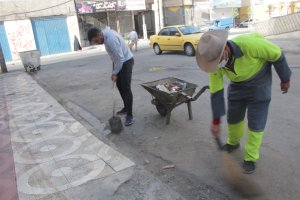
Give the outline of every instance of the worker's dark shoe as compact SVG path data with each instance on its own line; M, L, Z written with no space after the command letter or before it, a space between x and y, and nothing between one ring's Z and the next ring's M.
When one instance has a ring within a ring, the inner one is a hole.
M123 115L127 114L127 112L125 108L121 109L121 110L117 112L117 115Z
M134 119L133 116L131 116L127 115L125 121L125 126L129 126L133 124L134 123Z
M244 161L243 165L244 173L246 174L250 174L254 173L256 166L255 167L255 162L251 161Z
M230 153L239 148L240 144L239 143L236 145L225 144L222 148L223 151L228 151L226 152Z

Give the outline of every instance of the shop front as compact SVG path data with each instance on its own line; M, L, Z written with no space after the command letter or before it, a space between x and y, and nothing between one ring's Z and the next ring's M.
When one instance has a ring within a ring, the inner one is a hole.
M101 0L103 1L95 0L84 1L80 0L75 0L79 23L81 38L83 39L82 43L84 46L88 46L87 36L87 32L91 27L108 28L115 30L123 36L125 36L134 29L136 30L140 38L147 37L147 22L152 20L146 19L148 16L153 17L147 13L152 11L146 11L146 5L145 0L121 0L117 1L113 0Z

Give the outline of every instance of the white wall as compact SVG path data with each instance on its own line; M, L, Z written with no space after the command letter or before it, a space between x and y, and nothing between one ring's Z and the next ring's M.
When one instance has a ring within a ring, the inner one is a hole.
M255 31L260 33L265 36L271 35L275 35L289 32L298 31L300 30L300 13L295 13L287 15L278 17L271 18L270 20L268 20L264 21L255 23L252 28Z
M215 8L212 13L212 17L213 21L215 19L225 18L228 17L232 17L232 8Z
M75 8L74 1L60 0L12 0L6 1L0 1L0 21L17 20L28 19L34 17L52 16L57 15L73 15L76 13Z
M20 20L16 21L8 21L4 22L4 24L11 52L12 56L12 59L15 60L19 59L19 55L18 52L19 52L31 50L37 49L36 48L33 31L32 30L31 21L29 20Z
M33 29L32 28L31 21L28 19L24 20L12 21L5 21L4 24L8 41L9 44L12 57L12 60L18 60L20 59L19 54L19 52L25 51L34 50L36 49L36 45L34 37ZM77 17L78 16L68 16L67 19L67 24L69 33L70 45L72 50L74 50L74 36L76 35L79 41L81 41L78 24Z
M69 35L70 41L71 49L74 50L74 36L76 36L80 42L81 40L79 29L77 16L68 16L67 19L67 23ZM83 46L82 43L81 46Z

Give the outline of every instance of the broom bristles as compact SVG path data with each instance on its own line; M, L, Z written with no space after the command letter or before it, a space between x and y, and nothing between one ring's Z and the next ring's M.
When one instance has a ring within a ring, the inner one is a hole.
M113 116L113 117L109 119L109 123L111 130L112 133L120 133L123 128L122 122L121 118L117 116Z
M262 191L256 183L247 175L243 173L241 168L238 164L227 152L223 151L220 152L223 164L223 170L224 176L226 180L237 192L243 196L250 197L259 196L263 194Z

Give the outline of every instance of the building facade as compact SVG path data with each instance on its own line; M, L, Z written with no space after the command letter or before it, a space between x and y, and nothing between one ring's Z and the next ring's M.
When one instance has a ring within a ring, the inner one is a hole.
M115 30L125 37L132 29L136 30L140 38L147 38L158 31L165 26L183 24L190 25L203 26L207 22L216 19L228 17L235 17L237 24L241 21L251 18L259 21L296 12L300 12L300 0L189 0L53 0L49 1L31 0L0 0L0 42L6 62L7 61L19 60L19 52L39 49L42 56L74 51L74 41L76 36L83 47L89 45L87 38L87 33L88 29L94 26L103 28L108 27Z
M80 37L77 17L74 2L69 0L55 0L49 1L29 0L25 1L9 0L0 1L0 40L4 55L6 61L19 60L19 52L39 49L42 56L72 51L73 48L74 36Z
M87 45L87 32L89 28L94 27L106 28L108 27L115 30L122 35L125 36L134 29L136 30L140 38L148 38L148 36L155 32L154 14L151 8L152 1L138 0L101 0L103 1L95 0L75 0L76 8L78 16L79 22L80 33L82 40L83 44Z
M271 19L269 18L281 16L293 13L300 12L300 1L298 0L255 0L251 1L252 16L250 16L254 19L265 20Z
M141 38L146 38L155 32L154 13L151 8L153 0L107 0L97 1L91 0L87 1L81 0L53 0L49 1L31 0L17 1L19 0L2 0L0 3L0 41L4 56L6 61L20 60L19 52L27 51L36 49L40 50L42 56L56 54L73 51L74 47L75 36L83 47L89 45L87 38L87 32L90 27L94 26L102 28L108 27L115 30L124 36L135 28Z

